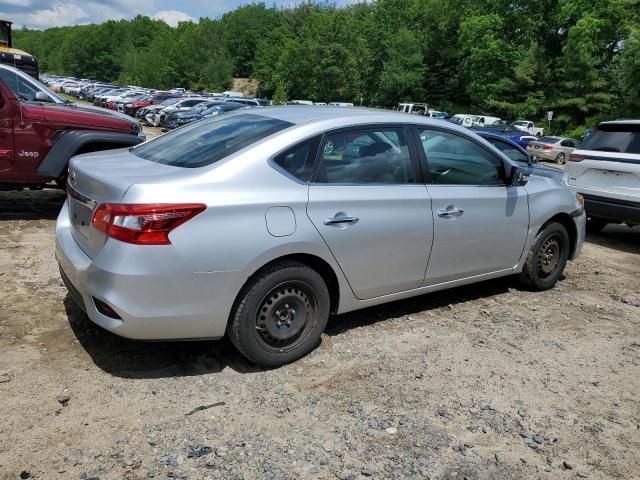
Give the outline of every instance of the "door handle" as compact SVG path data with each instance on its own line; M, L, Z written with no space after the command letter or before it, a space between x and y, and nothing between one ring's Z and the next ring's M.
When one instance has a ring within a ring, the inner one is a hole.
M333 217L325 218L323 221L324 225L329 225L327 226L335 225L350 224L354 224L358 222L360 218L356 217L348 216L338 214Z
M438 216L442 218L453 219L457 218L463 215L464 211L455 207L451 206L446 207L448 208L438 210Z

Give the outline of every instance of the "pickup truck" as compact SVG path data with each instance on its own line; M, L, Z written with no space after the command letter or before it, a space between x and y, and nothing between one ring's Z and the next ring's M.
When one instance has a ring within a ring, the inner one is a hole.
M539 138L544 135L544 129L536 127L532 121L524 120L519 120L512 123L512 126L516 129L530 134Z
M61 189L66 187L67 166L71 157L77 154L133 146L145 140L138 122L123 114L96 107L78 105L61 98L35 79L12 67L0 65L0 190L40 189L53 180Z

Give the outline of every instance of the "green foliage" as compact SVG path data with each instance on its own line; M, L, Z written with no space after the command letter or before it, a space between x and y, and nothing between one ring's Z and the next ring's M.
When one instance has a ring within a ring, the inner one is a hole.
M43 71L160 88L179 86L194 89L224 90L231 85L232 76L257 78L262 96L272 96L277 104L294 98L318 101L349 101L359 104L390 107L401 101L425 102L433 107L452 112L491 114L508 119L527 118L546 125L545 111L554 110L552 132L576 132L605 118L640 115L640 0L378 0L374 2L357 2L340 9L330 2L304 2L295 7L279 9L260 3L247 4L216 19L201 18L197 23L183 22L175 28L141 15L129 21L110 21L103 24L13 32L16 46L37 55Z

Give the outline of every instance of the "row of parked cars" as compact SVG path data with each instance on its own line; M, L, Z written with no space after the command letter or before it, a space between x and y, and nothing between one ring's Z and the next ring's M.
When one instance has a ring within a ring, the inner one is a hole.
M181 88L177 88L167 91L152 90L134 86L120 87L105 83L70 78L50 77L44 75L43 79L52 89L92 103L96 106L124 113L149 125L172 129L198 120L245 107L264 106L270 103L267 99L245 97L239 92L207 93L188 92Z

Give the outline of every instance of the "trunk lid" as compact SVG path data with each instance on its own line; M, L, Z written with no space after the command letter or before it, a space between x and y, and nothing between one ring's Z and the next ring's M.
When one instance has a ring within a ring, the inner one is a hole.
M131 185L145 183L155 183L175 174L182 169L145 160L133 154L127 149L119 149L81 155L73 158L69 164L68 187L68 204L70 220L73 226L72 235L85 254L92 258L100 251L106 240L106 235L92 226L91 221L95 210L100 203L119 203Z

